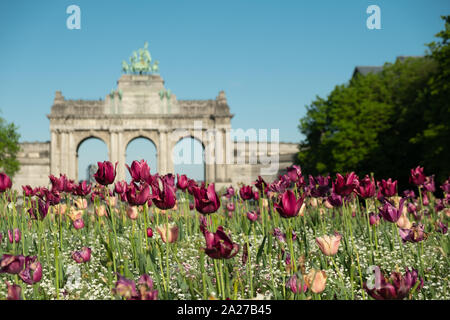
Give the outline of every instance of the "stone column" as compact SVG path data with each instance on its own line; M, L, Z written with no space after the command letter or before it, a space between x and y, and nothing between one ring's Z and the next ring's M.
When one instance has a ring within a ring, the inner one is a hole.
M174 147L176 142L172 141L172 135L168 132L166 132L166 173L170 173L174 174L174 168L173 153L173 149Z
M224 182L226 178L226 174L225 153L225 142L224 144L225 136L224 132L221 128L216 130L215 139L215 161L216 181L219 182Z
M51 132L51 136L50 157L50 174L56 175L59 173L60 157L61 152L60 149L60 145L59 141L60 137L58 131L56 130L52 130Z
M73 132L68 132L68 143L67 147L68 153L68 170L67 174L69 178L74 180L78 183L77 169L76 148L74 140L74 136Z
M161 174L166 174L167 168L168 159L166 158L168 157L167 152L167 132L164 130L160 130L159 133L159 143L158 158L157 156L158 162L158 172Z
M109 161L111 161L113 165L117 163L116 181L125 180L125 165L126 161L125 156L125 150L126 146L124 146L122 142L123 138L122 133L120 130L114 128L109 131L110 138L109 149Z
M68 175L69 173L69 164L68 166L69 158L69 150L68 146L69 142L69 139L67 131L63 130L65 131L61 131L61 143L60 152L61 150L60 159L60 171L59 173Z
M119 165L118 163L117 171L118 181L125 180L126 176L126 166L125 168L126 160L126 150L127 144L125 144L123 140L124 140L123 133L124 132L120 131L116 134L118 135L117 139L118 145L118 157Z
M203 134L204 138L203 143L204 141L205 147L205 164L206 172L205 179L207 183L216 182L216 174L215 176L216 170L215 147L215 136L214 132L208 132Z

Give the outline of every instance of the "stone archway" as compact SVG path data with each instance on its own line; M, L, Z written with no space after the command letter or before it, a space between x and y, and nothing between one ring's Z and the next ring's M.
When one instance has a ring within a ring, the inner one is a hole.
M54 102L49 115L51 136L50 169L51 174L65 173L70 179L77 178L76 159L77 146L87 137L96 137L104 141L108 149L109 162L117 163L117 180L125 180L126 145L137 137L147 138L155 144L157 152L158 170L160 174L174 173L172 151L176 143L183 137L190 136L199 140L205 148L205 181L231 183L225 163L224 149L226 144L224 139L225 133L231 129L231 115L223 90L215 99L205 100L177 100L175 94L171 93L169 102L165 94L164 81L159 75L145 75L125 74L118 81L118 89L107 95L105 100L66 100L60 91L56 92Z

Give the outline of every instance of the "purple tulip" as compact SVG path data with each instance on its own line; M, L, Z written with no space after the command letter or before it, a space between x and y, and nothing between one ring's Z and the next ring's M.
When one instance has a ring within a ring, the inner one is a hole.
M145 160L138 161L134 160L132 163L131 168L126 164L126 166L134 182L144 182L148 180L150 175L150 168Z
M214 234L206 229L202 224L200 227L204 235L206 242L207 247L203 249L206 254L210 257L214 259L229 259L234 257L238 252L240 247L237 243L233 243L230 237L223 231L223 227L221 226L218 227L216 232Z
M42 268L41 263L37 260L37 256L27 256L25 259L25 268L19 273L19 277L26 283L30 285L31 285L38 282L42 279Z
M49 207L49 202L45 202L40 199L35 199L35 201L31 201L31 205L32 205L30 209L28 209L28 213L29 213L31 218L35 220L37 219L42 220L45 218L48 213Z
M440 187L443 191L445 193L450 194L450 176Z
M147 235L148 239L149 238L153 237L153 232L152 228L148 227L146 231Z
M270 192L277 193L284 193L289 186L290 186L290 181L287 176L280 176L279 179L276 180L271 183L268 188Z
M230 203L227 203L226 207L229 212L233 212L235 210L235 206L233 202L228 202Z
M98 170L97 171L94 175L95 180L100 184L104 186L106 186L113 183L115 179L116 175L117 161L114 167L110 161L105 161L103 162L97 162L98 166Z
M220 205L220 200L215 190L214 183L209 184L207 190L204 186L200 187L195 187L193 191L195 200L195 206L198 212L202 214L210 214L215 212L219 209Z
M142 274L138 281L139 294L138 299L141 300L157 300L158 296L158 290L153 290L153 281L149 275L147 274Z
M380 215L378 214L376 214L372 212L369 215L369 221L370 225L378 225L380 220Z
M7 300L21 300L21 288L19 285L15 284L9 284L6 280L5 282L7 286L8 293L7 296Z
M80 196L86 196L91 193L92 187L90 183L89 185L87 181L83 181L75 187L75 189L74 194Z
M12 182L9 176L2 172L1 174L0 172L0 193L2 193L6 191L6 190L11 188L12 186Z
M314 178L313 176L309 175L309 181L308 190L311 196L316 198L321 197L326 197L328 193L330 188L329 187L329 182L330 176L320 176L320 175Z
M415 199L415 192L412 190L405 190L403 193L404 197L408 198Z
M295 195L291 190L286 190L283 194L279 196L278 201L274 203L274 207L280 215L284 218L290 218L294 217L298 215L305 198L306 194L304 192L298 200Z
M85 224L84 225L84 221L81 217L80 219L77 219L73 221L73 226L76 230L80 230L80 229L84 228Z
M406 229L400 228L399 231L403 243L408 242L419 242L424 240L427 239L428 235L424 231L424 227L422 224L418 225L414 224L411 228L412 229Z
M27 186L22 186L24 196L26 197L30 197L35 195L37 191L37 189L33 189L30 185L25 185Z
M382 196L387 197L391 197L396 195L397 193L396 188L397 190L397 180L396 180L392 182L392 180L390 177L387 181L383 179L381 181L378 181L379 192Z
M72 258L78 263L82 263L89 262L91 258L91 249L87 247L83 247L81 251L76 251L72 253Z
M152 196L152 201L159 209L164 210L170 209L174 207L176 203L175 187L169 183L171 182L167 179L162 178L157 175L152 186L151 184L153 193Z
M302 292L306 292L308 287L307 286L306 282L302 281L303 279L303 277L302 276L298 277L297 274L295 274L291 276L286 283L286 288L290 289L294 294L300 293Z
M258 178L254 183L255 187L264 195L264 194L267 195L268 189L268 184L263 180L261 176L258 176Z
M349 195L358 187L359 183L357 175L353 172L349 173L351 174L346 174L345 179L342 175L338 173L336 175L336 179L332 184L333 192L341 196L347 196Z
M399 207L398 209L388 201L386 199L383 206L379 208L379 211L381 215L385 220L390 222L395 223L399 220L400 216L402 215L404 202L407 199L403 198L401 198L399 203Z
M249 211L248 213L247 211L247 216L248 220L252 221L250 222L254 222L258 219L258 215L257 212L253 211Z
M357 186L356 192L360 197L364 199L371 198L375 195L376 187L373 177L371 179L367 174L360 182L358 188Z
M239 193L240 197L244 200L250 200L254 198L254 194L251 186L245 185L240 188Z
M149 200L150 196L150 188L148 184L146 183L142 183L138 186L135 182L132 182L128 187L128 189L126 193L126 198L129 204L133 206L136 206L143 205Z
M415 286L417 281L420 281L416 290L420 290L423 286L423 279L421 278L419 279L417 270L412 269L411 273L406 267L406 273L403 275L397 272L392 272L389 278L383 275L381 275L379 286L369 289L366 283L362 284L367 293L373 298L379 300L388 300L392 299L399 300L403 299L408 296L411 289Z
M130 300L137 299L138 295L134 281L128 279L124 277L117 273L118 279L113 290L114 293L119 295L123 297L128 300Z
M438 221L436 227L436 231L442 233L442 234L446 234L448 230L448 228L447 223L443 223L442 221Z
M412 168L410 172L411 174L409 180L409 182L414 184L417 186L421 186L424 184L426 177L424 173L424 168L419 166L417 168L413 169Z
M424 186L424 190L434 193L436 189L435 188L434 175L426 177L425 181L423 185Z
M300 166L294 165L293 166L286 168L288 177L289 177L290 181L294 182L298 181L301 176L302 178L302 174Z
M8 230L8 234L9 242L11 243L16 242L14 243L19 243L21 239L21 232L19 228L15 228L17 229L14 229L14 233L12 230Z
M188 179L186 175L181 175L180 177L177 173L177 188L180 190L185 191L187 189L188 185Z
M233 187L231 186L230 186L226 189L226 193L223 195L229 199L235 195L235 191Z
M22 255L18 255L16 256L7 254L3 254L2 258L0 261L0 273L19 274L22 269L23 269L25 261L25 257Z
M287 236L286 234L282 232L279 228L274 228L273 232L272 234L281 242L286 242ZM294 231L292 229L292 241L294 241L298 238L297 237Z
M339 195L333 192L332 192L330 196L327 197L328 202L334 207L341 207L343 205L343 201L342 196Z

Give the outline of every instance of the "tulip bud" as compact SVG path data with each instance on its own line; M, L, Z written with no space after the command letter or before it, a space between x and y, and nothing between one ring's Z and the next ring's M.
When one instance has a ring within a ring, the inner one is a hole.
M6 281L4 282L6 283L8 290L7 300L21 300L21 288L19 285L15 284L10 284Z
M195 206L193 203L189 203L189 209L192 210L196 207Z
M106 215L107 215L106 207L103 205L98 206L100 207L95 208L95 213L98 215L96 216L102 217Z
M78 220L73 221L73 225L76 230L82 229L84 226L84 221L81 217L80 219L76 219Z
M147 237L151 238L152 236L153 238L153 232L152 228L148 227L146 231L147 231Z
M309 289L314 293L320 293L324 291L326 286L327 275L326 275L325 271L312 269L305 277L305 281Z
M256 212L254 211L250 211L248 212L247 213L247 217L251 222L255 222L258 218L258 216Z
M15 230L14 228L14 233L12 230L8 230L8 234L9 242L11 243L15 242L16 243L20 242L21 238L21 234L20 229L16 228Z
M137 206L129 206L127 209L127 216L132 220L136 220L138 216L138 213Z

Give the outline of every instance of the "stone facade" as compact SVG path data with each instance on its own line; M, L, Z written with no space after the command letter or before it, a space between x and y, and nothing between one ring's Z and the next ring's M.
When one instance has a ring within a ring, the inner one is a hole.
M261 174L263 168L269 164L260 162L261 155L269 156L272 162L277 161L277 168L282 170L293 163L293 159L298 149L296 144L285 143L279 144L258 145L245 142L233 142L230 136L232 115L224 92L222 90L214 100L178 100L174 94L164 88L164 80L158 75L140 75L124 74L118 81L117 90L113 91L103 100L66 100L61 92L57 91L49 114L51 139L48 143L23 143L20 156L21 169L14 179L13 188L20 191L22 185L28 184L34 187L40 185L48 185L48 175L64 173L71 179L78 180L78 148L83 141L93 137L101 139L107 145L109 161L118 162L117 180L125 180L125 152L128 144L136 138L143 137L152 141L157 149L158 172L162 174L174 172L172 152L177 142L186 137L193 137L202 143L205 153L205 181L215 182L218 188L231 184L235 185L239 182L250 183L259 175L269 180L277 176L279 171L273 171L269 175ZM229 159L240 158L246 160L230 162ZM260 156L255 160L249 161L256 153Z

